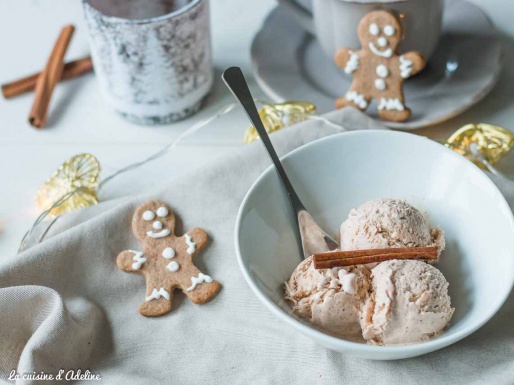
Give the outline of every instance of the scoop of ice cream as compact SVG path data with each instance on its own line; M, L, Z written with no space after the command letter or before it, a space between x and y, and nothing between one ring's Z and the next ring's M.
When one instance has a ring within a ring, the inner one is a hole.
M444 232L439 228L431 228L424 217L419 211L404 200L392 199L379 199L370 201L351 211L347 220L340 226L341 250L354 250L399 247L422 247L437 246L440 254L445 247Z
M294 312L320 329L337 336L354 341L363 341L360 323L361 311L365 303L369 298L369 291L371 287L370 272L365 266L353 266L348 268L314 269L313 258L309 257L299 264L292 274L290 279L285 285L285 298L289 301Z
M372 278L373 294L363 310L362 321L363 336L369 343L382 345L414 343L427 340L439 334L449 322L455 310L451 307L447 281L441 272L433 266L421 261L413 260L391 260L380 264L372 270Z

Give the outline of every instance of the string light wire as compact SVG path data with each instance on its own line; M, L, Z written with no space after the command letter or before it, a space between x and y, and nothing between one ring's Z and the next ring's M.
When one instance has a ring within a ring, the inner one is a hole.
M109 182L118 176L122 174L140 167L165 155L178 144L183 140L191 136L207 125L232 111L237 107L239 107L239 103L230 103L220 109L214 114L206 119L200 121L181 133L178 137L158 151L150 156L140 161L131 164L115 172L104 179L99 184L98 191ZM26 243L35 228L49 216L51 211L63 204L75 194L82 189L78 188L67 193L61 197L48 208L41 213L30 228L25 234L22 239L17 253L20 253L25 249ZM344 127L333 122L325 117L313 114L307 114L303 117L306 119L319 121L336 128L344 130ZM44 238L48 233L50 229L60 217L58 214L48 225L39 238L38 243L42 242ZM273 104L260 100L256 99L255 102L273 108ZM282 112L275 109L277 113L282 114Z

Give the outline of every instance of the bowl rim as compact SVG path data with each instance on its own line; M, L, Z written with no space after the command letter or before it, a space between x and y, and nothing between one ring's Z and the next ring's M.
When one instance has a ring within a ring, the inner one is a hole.
M431 352L450 345L466 337L480 328L496 314L508 298L514 285L514 271L511 275L510 281L493 306L491 312L474 323L450 335L444 334L432 340L418 343L402 345L378 346L349 341L324 333L293 317L287 313L279 306L263 294L246 269L241 252L241 248L239 240L241 231L243 212L249 198L265 176L273 170L275 166L271 165L262 172L249 189L240 205L235 224L235 248L237 260L241 271L246 281L259 300L274 314L297 330L315 341L322 341L323 346L337 346L346 353L356 353L361 355L366 353L387 355L389 353L397 359L413 357ZM347 131L320 138L305 144L280 157L281 162L310 147L338 137L384 136L406 138L410 140L418 141L443 151L465 163L468 168L480 173L477 177L481 178L498 194L500 203L499 207L502 211L506 212L513 235L514 233L514 216L505 198L499 189L483 170L461 155L426 137L410 133L387 130L370 129L366 130ZM514 259L514 253L510 253Z

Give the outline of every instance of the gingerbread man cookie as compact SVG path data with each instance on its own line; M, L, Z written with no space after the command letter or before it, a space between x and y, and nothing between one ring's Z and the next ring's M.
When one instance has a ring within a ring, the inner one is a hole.
M371 99L376 99L378 103L378 112L381 119L398 122L407 120L412 112L404 105L403 81L422 70L425 65L425 60L419 52L410 52L400 55L395 51L403 35L402 27L397 18L392 12L381 10L370 12L363 17L358 26L358 35L363 49L356 51L346 48L339 49L335 55L335 63L348 74L353 74L353 81L346 95L336 100L336 108L351 106L364 110L368 107Z
M179 237L174 234L175 224L175 216L170 207L160 201L153 201L142 204L136 211L132 220L132 228L134 233L143 245L143 251L129 250L121 252L117 258L117 265L121 270L143 275L146 279L146 295L145 302L140 306L139 311L141 315L150 317L163 315L171 311L172 305L173 289L180 288L194 303L201 304L207 302L215 296L221 287L219 283L200 271L193 263L193 258L206 246L208 237L204 230L197 228L190 230L184 236Z

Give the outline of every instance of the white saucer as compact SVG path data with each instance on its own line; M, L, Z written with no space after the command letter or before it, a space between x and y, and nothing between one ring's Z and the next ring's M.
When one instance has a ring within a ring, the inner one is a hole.
M490 91L497 80L502 66L501 59L501 44L494 28L487 18L479 8L465 1L451 0L446 2L443 21L443 30L439 46L423 72L404 83L404 88L407 106L412 109L412 117L406 122L400 123L386 122L389 127L401 129L414 129L438 123L456 116L479 101ZM351 78L343 76L342 72L323 52L314 37L300 27L284 9L277 8L270 13L253 42L251 51L254 70L258 84L273 101L304 100L316 104L318 113L324 113L334 109L334 99L343 95L350 86ZM378 120L375 101L366 112Z

